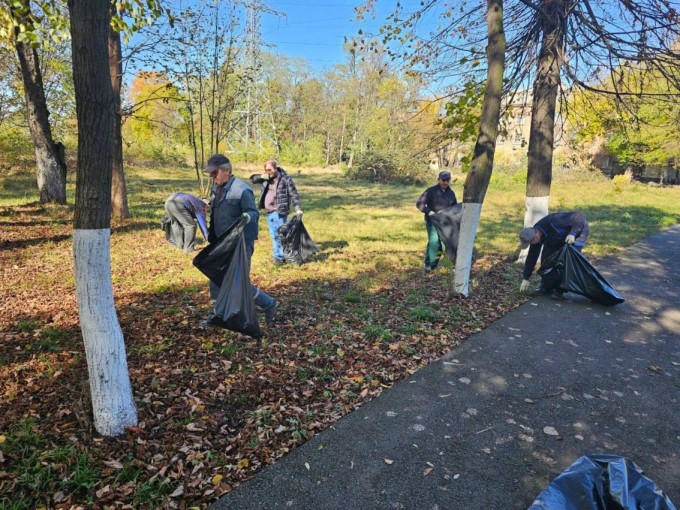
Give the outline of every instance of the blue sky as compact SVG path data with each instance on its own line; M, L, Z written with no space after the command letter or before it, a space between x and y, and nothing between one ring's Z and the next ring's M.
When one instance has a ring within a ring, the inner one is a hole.
M377 33L379 27L385 23L385 17L395 8L396 0L376 0L375 17L369 14L362 22L357 21L354 7L362 5L362 1L322 0L315 2L311 0L267 0L262 2L270 8L287 13L283 18L263 12L261 20L262 38L264 42L274 46L262 48L273 53L293 57L301 57L308 61L311 67L316 70L321 70L346 61L343 45L344 36L357 36L360 28L365 33L371 32ZM401 3L417 7L421 2L412 0Z
M371 28L376 30L382 22L382 18L362 23L357 22L354 7L361 4L357 2L337 0L319 0L319 4L312 0L272 0L264 3L274 9L284 12L287 16L279 17L263 12L261 22L263 42L274 45L263 49L276 54L305 58L314 69L323 69L345 61L343 46L344 36L357 35L359 28Z

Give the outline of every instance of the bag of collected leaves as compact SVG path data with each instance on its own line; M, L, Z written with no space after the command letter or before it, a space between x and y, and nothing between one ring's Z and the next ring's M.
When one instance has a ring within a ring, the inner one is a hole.
M214 243L210 244L200 252L193 260L193 264L214 283L220 287L218 295L212 312L208 320L209 324L239 332L257 339L261 336L251 283L249 277L250 263L246 248L244 230L247 221L242 218L237 221Z
M675 506L663 493L651 479L647 477L637 465L624 457L604 454L598 455L582 456L553 480L528 509L529 510L677 510Z
M619 304L625 301L588 260L573 246L566 244L542 263L537 273L542 277L542 287L549 289L559 289L565 292L572 292L586 297L600 304L608 306Z
M440 211L428 217L434 226L444 247L447 258L455 263L459 238L460 227L462 218L462 204L456 204Z
M283 250L284 258L288 263L299 265L306 261L310 256L319 251L319 249L309 235L300 216L294 215L286 223L279 228L279 236Z

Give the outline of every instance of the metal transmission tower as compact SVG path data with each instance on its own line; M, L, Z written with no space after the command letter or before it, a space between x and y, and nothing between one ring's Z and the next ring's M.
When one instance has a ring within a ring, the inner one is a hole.
M247 161L250 146L251 138L255 138L255 143L261 148L261 139L258 120L260 105L260 99L258 93L258 84L260 76L260 47L269 46L261 41L261 13L267 13L282 17L287 14L268 6L260 0L240 0L247 11L247 17L245 39L246 48L245 75L247 82L245 110L240 112L245 118L245 124L242 138L245 144L245 153Z

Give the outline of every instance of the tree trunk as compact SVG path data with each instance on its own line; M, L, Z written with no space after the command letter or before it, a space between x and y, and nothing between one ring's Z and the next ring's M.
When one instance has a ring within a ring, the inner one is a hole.
M560 69L563 52L563 25L565 17L564 11L554 12L566 8L558 2L553 3L543 2L542 6L549 10L547 18L542 19L543 37L533 92L530 132L528 150L528 163L524 226L529 227L548 214L551 182L556 103L560 84ZM521 251L518 261L524 263L529 248Z
M121 435L125 428L137 424L137 413L132 394L127 365L124 340L115 310L111 277L110 250L110 226L113 136L115 105L108 64L108 47L110 12L108 0L69 0L72 55L78 126L78 157L74 227L74 257L76 288L80 322L86 354L95 428L103 436Z
M113 124L113 156L112 167L111 210L113 217L119 219L130 218L128 205L126 181L124 172L123 159L121 89L123 71L122 66L121 44L120 33L110 29L108 45L109 59L109 67L114 98L114 104L115 108ZM116 8L111 4L112 10Z
M463 209L452 291L465 296L469 294L469 278L471 270L474 243L479 223L483 201L491 178L500 113L506 42L503 24L503 0L487 0L488 43L487 48L488 70L487 83L480 121L480 127L469 172L464 186Z
M36 161L36 176L40 199L42 203L53 202L66 203L66 169L65 160L60 157L59 150L52 137L49 115L37 51L29 44L18 40L20 30L17 26L15 30L15 47L20 65L26 105L29 130L35 147ZM28 0L22 0L22 6L12 12L22 23L30 23L30 4Z

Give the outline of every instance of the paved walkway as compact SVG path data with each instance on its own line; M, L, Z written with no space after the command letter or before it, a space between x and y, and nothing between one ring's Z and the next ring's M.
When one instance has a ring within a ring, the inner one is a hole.
M398 384L220 499L211 510L247 509L362 510L384 509L493 510L526 509L550 480L583 454L604 453L623 455L636 462L678 506L680 502L680 225L676 225L629 249L623 257L602 260L597 266L627 302L608 309L577 297L560 303L539 296L469 339L465 344Z

